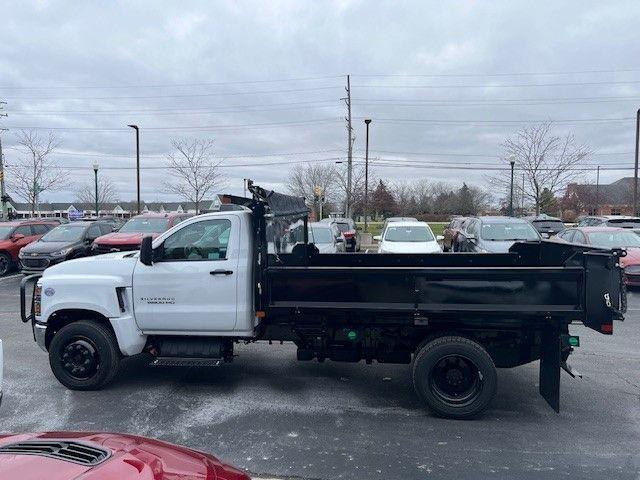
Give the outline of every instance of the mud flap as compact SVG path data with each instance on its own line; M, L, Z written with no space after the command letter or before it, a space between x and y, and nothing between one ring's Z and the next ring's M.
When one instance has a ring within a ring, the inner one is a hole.
M550 326L544 329L541 333L540 367L539 378L539 393L556 412L559 413L560 387L561 351L561 344L560 333L558 329Z

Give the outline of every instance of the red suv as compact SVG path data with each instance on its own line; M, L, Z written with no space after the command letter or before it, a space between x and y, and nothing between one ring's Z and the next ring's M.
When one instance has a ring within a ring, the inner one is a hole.
M101 236L96 239L93 244L93 253L98 254L120 251L138 250L144 236L150 236L155 237L174 226L192 216L191 214L181 213L150 213L138 215L132 218L123 225L118 231Z
M45 220L32 219L30 220L18 220L0 223L0 276L5 274L18 264L18 254L23 247L33 242L38 240L46 233L59 224L56 222L49 222Z

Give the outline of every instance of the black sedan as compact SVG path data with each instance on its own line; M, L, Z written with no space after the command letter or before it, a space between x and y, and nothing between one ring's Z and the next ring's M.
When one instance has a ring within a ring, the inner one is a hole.
M112 232L112 226L107 223L98 221L92 222L79 221L61 225L51 230L37 241L30 244L21 249L19 256L20 268L23 273L32 273L41 272L50 266L74 258L90 255L93 241L100 236Z

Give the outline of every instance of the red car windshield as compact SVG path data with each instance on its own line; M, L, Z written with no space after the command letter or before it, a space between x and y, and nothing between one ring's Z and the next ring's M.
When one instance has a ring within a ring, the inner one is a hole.
M167 230L169 223L169 218L146 218L142 217L140 218L134 218L128 221L119 231L121 233L161 233Z
M0 240L3 240L8 239L11 233L14 229L16 227L9 225L3 225L5 226L0 225Z
M640 247L640 237L635 233L628 231L599 231L589 233L589 237L590 243L594 246L604 248Z

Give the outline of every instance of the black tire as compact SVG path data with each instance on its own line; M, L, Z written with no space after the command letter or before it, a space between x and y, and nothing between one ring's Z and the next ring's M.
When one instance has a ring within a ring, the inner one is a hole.
M477 416L487 408L497 392L497 372L493 360L484 348L476 342L459 336L443 336L435 339L419 347L412 365L412 375L414 387L418 395L435 414L442 417L456 419L467 419Z
M118 371L120 356L116 338L108 328L96 322L87 320L81 320L67 325L55 334L49 346L49 358L51 369L55 376L63 385L72 390L96 390L100 389L112 381Z
M0 276L2 276L8 273L11 269L12 265L11 258L8 254L4 253L0 253Z

